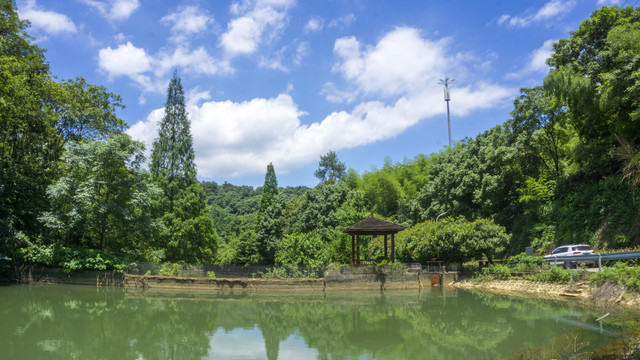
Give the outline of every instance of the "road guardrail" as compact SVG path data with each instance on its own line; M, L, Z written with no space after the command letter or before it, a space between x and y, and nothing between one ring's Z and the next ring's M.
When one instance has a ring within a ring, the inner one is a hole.
M602 269L601 263L602 261L615 260L624 260L640 258L640 251L628 251L624 252L620 252L599 254L582 255L570 256L564 256L545 259L551 263L563 263L568 262L572 263L585 262L593 262L597 261L599 269Z

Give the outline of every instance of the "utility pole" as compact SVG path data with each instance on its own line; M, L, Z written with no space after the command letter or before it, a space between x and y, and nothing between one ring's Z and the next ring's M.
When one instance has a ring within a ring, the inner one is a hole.
M446 75L444 80L440 79L439 84L444 85L444 100L446 101L447 107L448 130L449 140L449 146L451 149L452 145L451 131L450 118L450 113L449 102L450 100L449 85L453 84L454 80L455 79L449 79Z

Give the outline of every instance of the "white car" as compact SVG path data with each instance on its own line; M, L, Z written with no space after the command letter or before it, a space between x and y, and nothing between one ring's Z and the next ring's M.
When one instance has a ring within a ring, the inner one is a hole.
M546 260L551 260L557 257L565 257L583 255L590 255L594 253L594 252L589 245L581 244L577 245L564 245L557 248L550 254L543 257ZM574 263L570 262L566 262L565 267L570 267ZM564 262L560 261L559 260L558 264L564 264ZM556 262L552 261L550 262L553 264Z

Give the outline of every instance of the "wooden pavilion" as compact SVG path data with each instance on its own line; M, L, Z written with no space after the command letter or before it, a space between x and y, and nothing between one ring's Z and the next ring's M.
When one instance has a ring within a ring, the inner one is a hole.
M352 258L351 265L360 265L360 235L366 235L375 236L380 235L384 235L384 253L385 259L389 259L388 254L388 235L391 235L391 256L390 261L395 262L395 240L394 235L406 228L402 226L376 217L372 213L371 216L341 231L351 235L352 239Z

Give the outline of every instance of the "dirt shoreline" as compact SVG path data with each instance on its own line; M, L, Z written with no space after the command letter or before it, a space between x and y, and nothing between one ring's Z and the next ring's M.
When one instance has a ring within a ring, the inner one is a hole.
M450 285L456 288L473 291L483 291L518 296L532 296L544 298L557 298L574 299L592 305L601 307L605 306L618 305L631 308L637 311L640 310L640 294L628 291L622 287L615 285L607 284L600 286L593 285L588 282L579 282L569 285L537 282L521 279L480 281L467 278L462 278Z

